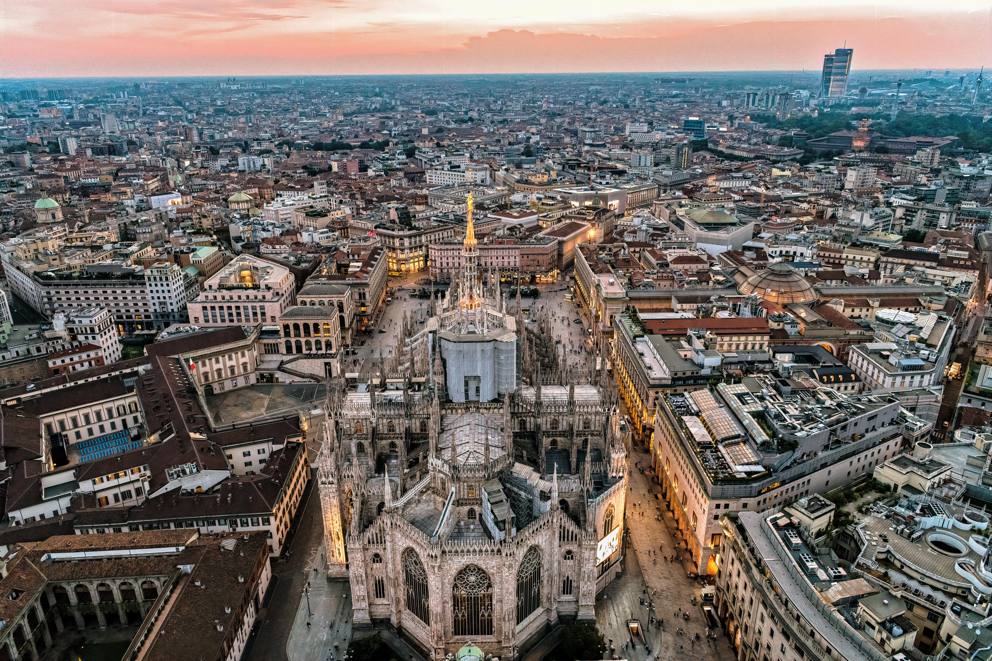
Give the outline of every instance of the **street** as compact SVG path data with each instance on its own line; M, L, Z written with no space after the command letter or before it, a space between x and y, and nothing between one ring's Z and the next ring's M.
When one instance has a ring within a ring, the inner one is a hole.
M635 449L629 458L630 472L626 517L630 540L625 557L624 573L598 596L596 612L598 625L605 638L612 641L614 650L610 658L625 658L634 661L677 658L686 654L695 654L707 659L731 661L736 656L720 630L710 639L700 606L702 584L690 578L682 562L668 560L676 548L671 533L675 523L668 513L660 514L658 508L664 509L657 495L657 488L635 466L635 462L648 463L648 454ZM644 629L646 645L624 646L630 640L626 622L636 618ZM661 624L651 625L651 612Z
M304 586L310 579L312 587L325 579L315 579L313 566L321 561L323 533L321 525L320 500L316 493L316 484L311 485L309 495L299 516L298 527L291 543L289 557L283 560L273 558L273 576L266 606L260 614L260 623L256 629L256 634L244 658L248 661L277 661L319 657L303 657L287 654L287 644L299 618Z

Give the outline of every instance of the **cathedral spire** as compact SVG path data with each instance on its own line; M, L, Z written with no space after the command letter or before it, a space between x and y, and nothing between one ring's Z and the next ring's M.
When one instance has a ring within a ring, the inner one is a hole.
M478 310L482 305L482 300L478 269L479 255L473 220L474 204L473 195L469 193L466 200L466 215L467 221L465 238L463 242L462 256L463 260L458 304L461 311L472 310Z
M467 221L465 238L463 242L463 247L466 252L477 249L477 241L475 236L473 219L474 203L473 194L469 192L466 199L466 219Z
M557 509L559 506L559 491L558 478L557 461L554 465L551 490L551 507Z
M388 464L384 466L384 509L387 511L391 510L392 504L392 493L389 474L388 471Z

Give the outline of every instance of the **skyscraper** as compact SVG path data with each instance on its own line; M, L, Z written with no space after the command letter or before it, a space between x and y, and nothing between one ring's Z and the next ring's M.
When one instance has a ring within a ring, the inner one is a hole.
M831 53L825 54L822 73L820 96L826 98L837 98L842 97L846 94L849 74L853 57L853 49L845 48L840 48Z
M705 120L698 117L687 117L682 119L682 128L683 132L688 134L693 140L706 140L706 127Z
M681 170L688 169L691 159L691 146L687 141L674 146L672 152L672 164L677 168Z

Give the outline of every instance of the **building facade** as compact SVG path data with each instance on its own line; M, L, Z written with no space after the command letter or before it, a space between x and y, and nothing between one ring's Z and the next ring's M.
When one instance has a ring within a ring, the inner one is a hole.
M284 310L293 303L295 292L295 282L293 274L288 268L248 255L240 255L204 283L204 289L197 298L188 304L190 323L205 327L267 323L276 323Z
M624 440L627 432L603 390L592 385L523 385L503 364L515 363L516 324L496 291L487 293L481 283L470 199L468 228L463 248L465 267L436 315L405 344L406 376L380 379L360 389L339 393L327 408L323 445L317 461L327 555L332 571L350 577L355 626L390 626L432 659L441 659L470 642L490 654L513 659L562 619L593 620L597 592L616 575L622 553L626 483ZM482 347L494 338L506 344L508 355L481 353L472 361L450 346ZM480 382L488 374L500 375L491 389ZM477 367L471 374L460 368L470 362Z

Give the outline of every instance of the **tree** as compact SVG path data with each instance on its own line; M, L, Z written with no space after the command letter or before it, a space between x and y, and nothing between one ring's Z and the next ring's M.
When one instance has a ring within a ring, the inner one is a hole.
M522 151L522 156L528 158L533 156L533 150L532 146L528 143L524 147Z
M416 149L417 149L415 145L410 145L404 148L404 153L407 158L413 158L416 153Z
M316 151L348 151L354 149L354 145L349 143L337 140L334 140L330 142L325 142L319 141L312 143L311 148Z

